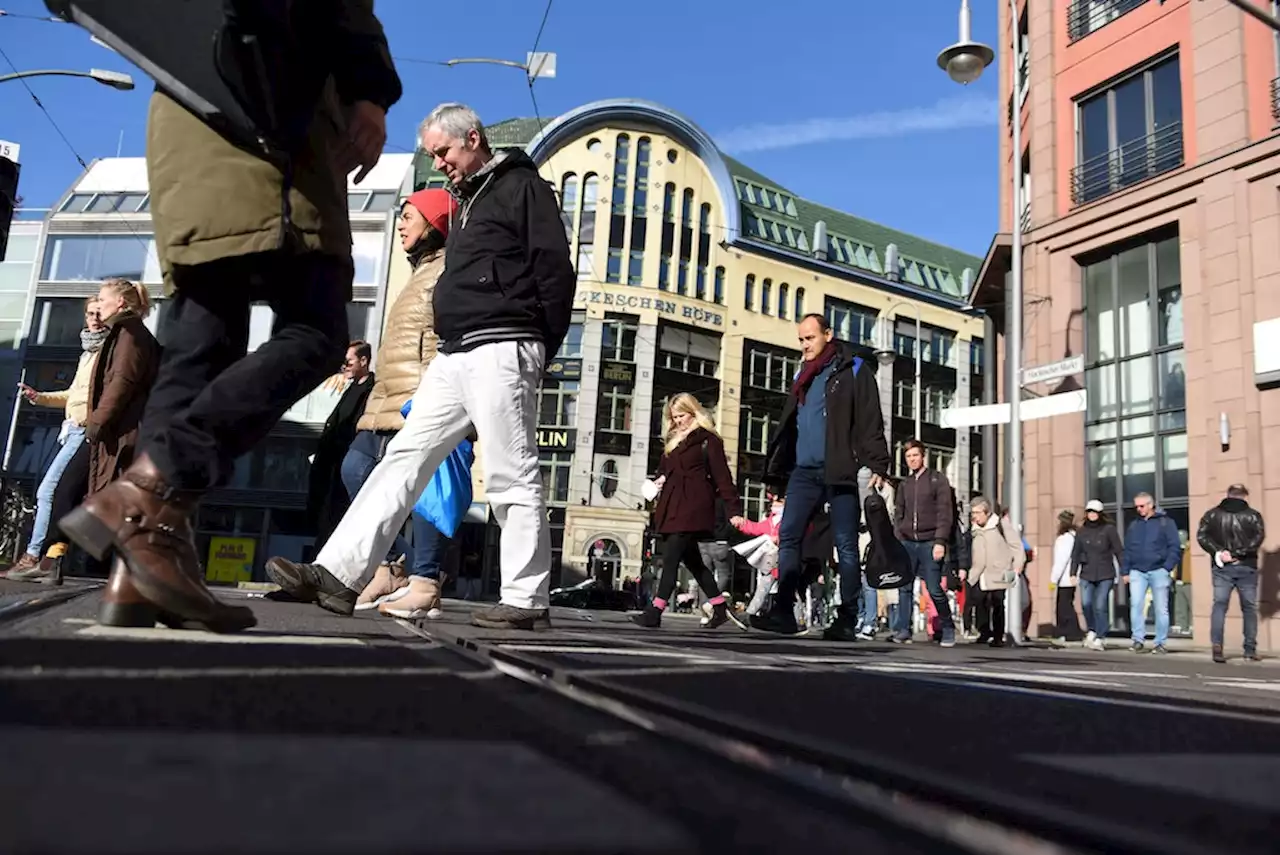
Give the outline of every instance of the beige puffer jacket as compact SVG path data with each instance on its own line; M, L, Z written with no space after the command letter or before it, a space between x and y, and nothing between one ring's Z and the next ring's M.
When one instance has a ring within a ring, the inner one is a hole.
M434 328L433 296L436 283L444 269L444 253L440 252L419 264L389 310L387 323L375 362L376 380L356 429L363 431L399 431L404 425L401 408L416 392L424 370L437 353L438 341Z

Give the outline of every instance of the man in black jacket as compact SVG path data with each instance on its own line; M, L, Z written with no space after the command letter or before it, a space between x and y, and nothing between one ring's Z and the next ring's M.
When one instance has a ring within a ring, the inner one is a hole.
M550 543L536 440L536 392L547 358L556 353L569 329L576 280L555 194L529 157L520 150L493 151L477 114L462 104L441 104L419 126L420 144L452 184L461 205L446 246L446 268L435 288L433 306L440 351L425 372L404 427L389 444L343 520L311 566L273 559L266 566L275 582L339 614L351 614L357 595L386 553L413 504L445 457L475 428L483 453L487 499L502 529L500 560L502 580L500 604L473 613L473 623L487 628L532 630L549 628Z
M1243 485L1237 484L1228 488L1227 495L1218 505L1206 512L1200 520L1196 540L1211 559L1214 598L1210 632L1213 660L1219 663L1225 662L1224 645L1224 624L1232 590L1238 591L1243 617L1243 646L1246 659L1257 660L1256 644L1257 638L1258 552L1265 538L1265 527L1262 515L1247 503L1248 491Z
M823 633L826 640L854 641L858 634L857 608L861 591L861 573L858 549L859 522L861 515L858 474L863 467L871 469L871 486L879 486L888 473L890 461L873 367L854 356L847 346L833 339L833 333L823 315L811 314L800 320L798 331L803 363L783 410L779 429L771 443L766 464L766 480L772 485L785 487L786 503L779 534L779 588L770 613L753 616L751 625L766 631L795 634L794 602L801 579L801 550L806 530L817 511L828 502L839 571L841 603L835 622Z
M954 494L946 476L925 466L924 444L913 438L905 445L904 456L910 474L902 481L896 492L894 520L896 535L906 548L911 558L914 575L922 580L938 614L941 626L941 645L946 648L955 646L955 627L942 581L943 560L950 544L954 523ZM914 584L900 589L896 626L890 640L899 643L910 642L912 634L910 626Z

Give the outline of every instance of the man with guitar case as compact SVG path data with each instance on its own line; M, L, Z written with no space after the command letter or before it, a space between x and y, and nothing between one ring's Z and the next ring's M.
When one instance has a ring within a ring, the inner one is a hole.
M402 88L370 0L45 0L51 12L83 27L157 80L148 115L147 164L156 247L170 305L159 335L165 350L140 431L140 455L132 466L59 523L64 533L96 558L116 554L99 621L109 625L198 624L215 631L239 631L255 623L251 611L219 602L206 587L190 521L203 494L227 480L237 458L254 448L290 406L336 370L349 340L345 314L353 277L345 176L355 168L360 181L378 161L385 138L385 112L400 98ZM247 356L250 304L266 301L276 314L273 336Z

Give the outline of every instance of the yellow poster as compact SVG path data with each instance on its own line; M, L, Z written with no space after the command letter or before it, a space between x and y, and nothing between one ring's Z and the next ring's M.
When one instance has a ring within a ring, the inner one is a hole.
M234 583L251 581L255 554L256 542L255 538L233 537L211 537L206 569L206 580L213 581Z

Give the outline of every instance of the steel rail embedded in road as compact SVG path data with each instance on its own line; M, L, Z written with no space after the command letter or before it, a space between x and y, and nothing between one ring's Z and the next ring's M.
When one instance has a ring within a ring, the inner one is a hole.
M101 584L85 584L72 587L59 587L46 591L40 591L0 606L0 625L23 619L80 597L101 588Z
M437 624L425 628L410 621L396 621L406 629L506 675L617 718L643 730L676 740L745 770L806 791L846 819L854 808L870 822L893 825L913 834L984 855L1066 855L1088 852L1137 852L1155 855L1217 855L1217 851L1182 839L1172 840L1133 826L1057 806L1051 802L948 777L935 769L922 769L884 755L852 750L778 728L767 730L743 718L572 673L552 662L463 635Z

